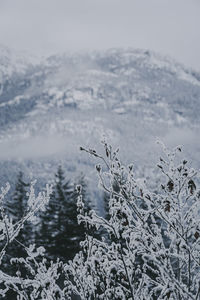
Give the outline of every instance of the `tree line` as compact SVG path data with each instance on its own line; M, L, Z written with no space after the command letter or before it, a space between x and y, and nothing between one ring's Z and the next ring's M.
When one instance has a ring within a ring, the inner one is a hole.
M9 246L7 251L6 260L9 260L13 257L25 257L26 253L25 249L31 244L35 244L37 247L42 246L46 249L46 258L54 260L58 259L65 261L72 259L80 249L80 241L85 239L85 229L83 224L78 224L77 217L78 213L76 204L77 200L77 186L81 186L83 198L83 200L86 204L87 209L92 208L88 194L88 187L84 176L82 173L74 183L66 179L64 170L60 164L54 177L52 188L52 192L49 201L44 210L39 212L35 218L34 224L28 221L23 225L23 229L19 231L18 237ZM20 171L17 178L13 195L4 205L5 212L13 221L15 223L19 222L26 215L27 209L27 204L29 197L30 183L25 181L23 172ZM11 274L16 271L15 269L9 273ZM6 261L4 265L6 269Z
M94 150L82 149L102 162L96 165L96 170L99 177L99 184L105 192L107 201L105 218L100 215L94 210L87 206L84 200L84 189L79 184L76 189L67 181L61 179L65 176L61 167L56 174L52 192L47 185L47 192L36 196L31 184L26 207L20 220L13 221L7 214L2 206L5 201L9 186L2 189L0 195L0 239L3 244L0 254L0 296L6 296L13 292L21 300L70 300L74 299L89 300L127 300L169 300L200 300L200 203L199 172L193 169L187 161L178 157L182 151L179 146L171 150L162 145L164 153L160 158L156 168L160 178L156 188L148 186L145 178L137 177L133 165L123 166L118 158L118 149L114 151L111 146L104 142L105 155L99 154ZM16 269L13 276L9 276L9 270L3 270L3 261L12 245L22 245L24 241L28 245L23 248L26 255L11 258L9 267L13 265ZM25 225L30 218L33 228L37 228L31 236L39 241L37 246L31 245L32 241L24 238L19 239L22 232L26 233L30 229ZM69 253L69 244L80 247L80 251L65 260L63 256ZM76 235L70 235L79 224L80 231L76 231ZM77 223L73 226L74 214L76 213ZM83 227L83 241L77 232L81 232ZM62 234L69 243L63 244ZM68 203L76 203L76 210L72 210L74 206ZM46 247L47 256L40 244ZM61 203L67 203L69 210L66 214L67 206ZM10 210L18 208L13 205ZM42 232L46 235L43 241ZM64 227L67 221L68 228ZM40 223L36 224L39 217ZM6 299L16 299L12 297Z

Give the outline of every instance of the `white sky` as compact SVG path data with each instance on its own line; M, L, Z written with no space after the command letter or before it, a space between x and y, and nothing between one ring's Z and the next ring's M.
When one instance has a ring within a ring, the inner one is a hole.
M20 50L27 50L33 53L46 55L56 52L72 51L92 49L104 49L114 47L129 47L151 49L160 53L169 55L179 61L200 71L200 0L16 0L0 0L0 44L6 45L12 48Z

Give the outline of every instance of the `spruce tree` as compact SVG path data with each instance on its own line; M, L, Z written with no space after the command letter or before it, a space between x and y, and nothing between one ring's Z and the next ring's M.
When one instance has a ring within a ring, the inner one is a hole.
M25 248L34 242L33 230L32 225L27 221L26 221L20 231L18 235L10 245L8 245L6 254L4 257L2 265L2 270L4 271L6 270L8 274L12 276L16 276L16 272L19 270L21 274L25 276L26 272L26 268L18 265L19 264L10 264L10 259L14 257L20 257L25 258L27 255ZM18 223L26 215L27 209L28 193L30 185L24 181L24 174L20 171L17 177L14 191L12 197L9 198L5 204L4 208L6 213L8 217L12 219L14 224ZM9 300L16 299L16 293L11 290L7 294L5 300Z
M9 217L12 218L14 223L16 223L24 217L26 213L27 209L28 193L30 185L30 184L25 182L23 176L24 178L24 173L20 171L17 177L15 188L13 195L10 200L6 203L5 208L6 211ZM24 225L23 229L19 232L17 239L15 239L14 243L9 247L11 256L17 257L24 256L24 246L26 246L32 242L33 242L33 236L32 227L28 221L24 224Z
M13 221L17 222L18 221L23 217L25 213L28 196L27 197L28 188L30 185L29 183L25 183L23 179L23 172L20 171L17 177L17 180L15 185L15 189L13 195L10 200L10 201L7 202L6 206L6 210L9 216L12 217Z
M41 224L39 234L39 238L40 244L44 245L46 249L48 257L55 259L58 258L65 261L73 258L75 254L80 250L79 245L80 241L84 239L84 226L78 224L77 219L77 213L76 198L74 192L73 186L69 180L68 182L65 178L64 172L61 166L59 166L55 177L52 196L51 194L50 200L45 212L41 216Z

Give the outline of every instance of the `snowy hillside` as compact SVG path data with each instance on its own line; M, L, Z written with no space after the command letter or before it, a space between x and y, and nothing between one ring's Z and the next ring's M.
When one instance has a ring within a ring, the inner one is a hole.
M148 163L156 148L155 143L156 138L160 137L170 145L184 143L189 154L192 146L194 156L197 155L200 145L197 138L200 124L200 74L196 73L169 59L148 51L115 49L102 52L97 52L69 55L57 55L41 60L28 56L28 57L17 55L6 48L0 47L0 80L1 84L0 101L0 137L1 179L9 178L10 173L16 173L18 169L23 168L27 174L32 172L33 176L44 178L53 174L59 162L63 162L71 177L82 170L92 178L93 170L90 166L91 162L88 157L79 152L79 145L99 148L99 142L104 134L115 146L119 146L122 150L122 159L130 162L142 160L143 164Z

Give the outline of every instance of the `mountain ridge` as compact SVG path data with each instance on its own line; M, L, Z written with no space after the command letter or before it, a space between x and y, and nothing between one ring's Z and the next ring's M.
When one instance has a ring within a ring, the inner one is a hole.
M1 147L0 156L3 164L8 160L20 162L23 166L30 165L35 176L42 173L42 166L50 164L50 169L61 160L74 174L80 171L89 170L90 161L80 156L78 149L80 145L99 148L99 142L105 135L110 142L126 151L123 157L128 161L135 159L140 162L141 158L145 164L152 155L155 149L154 142L157 137L162 137L170 144L184 140L182 133L186 133L186 145L193 142L195 149L199 149L199 144L195 140L199 128L200 100L200 75L169 58L166 58L147 50L121 49L112 49L107 51L78 54L68 54L56 55L30 63L23 62L25 67L16 72L17 66L13 67L13 72L7 73L1 82L3 86L0 94L0 143ZM172 138L174 132L178 134Z

